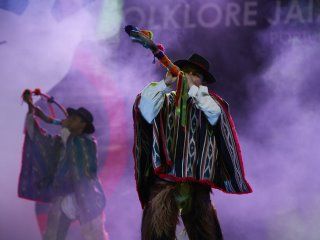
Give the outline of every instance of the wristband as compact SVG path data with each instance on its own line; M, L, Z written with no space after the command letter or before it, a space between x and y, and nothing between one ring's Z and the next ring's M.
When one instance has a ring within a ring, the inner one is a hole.
M52 124L57 125L61 125L61 120L56 119L52 119Z

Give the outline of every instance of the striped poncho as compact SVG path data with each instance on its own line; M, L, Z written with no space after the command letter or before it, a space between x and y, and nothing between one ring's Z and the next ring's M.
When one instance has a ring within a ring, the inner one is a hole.
M215 126L210 125L206 117L197 107L193 99L189 98L187 104L187 122L186 126L180 126L179 121L175 116L175 108L174 104L175 92L171 92L165 96L165 100L159 113L150 125L144 118L143 118L138 106L142 96L138 95L133 107L134 129L134 141L133 152L135 163L135 171L136 183L138 194L143 208L148 198L150 188L151 180L155 175L166 180L178 182L196 182L207 185L221 190L227 193L233 193L240 194L253 192L245 177L240 147L232 118L228 110L228 105L224 100L214 93L210 92L211 97L214 99L221 109L221 114L220 118Z
M18 193L19 197L40 202L52 202L56 197L60 196L64 197L71 193L74 194L79 210L79 218L82 223L89 221L95 218L103 212L105 205L105 198L102 187L97 175L97 155L96 142L91 136L83 134L79 136L70 136L64 145L61 135L52 136L39 127L38 123L29 115L26 120L32 120L33 128L33 132L26 132L23 148L21 172L19 180Z

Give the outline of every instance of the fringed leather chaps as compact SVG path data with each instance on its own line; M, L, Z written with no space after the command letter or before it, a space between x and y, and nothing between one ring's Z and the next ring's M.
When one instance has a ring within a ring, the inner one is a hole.
M175 238L176 226L179 220L179 206L188 206L188 209L181 209L181 216L187 233L190 240L222 240L223 238L216 212L210 201L210 187L193 183L188 183L190 187L190 199L189 197L190 204L182 204L177 202L177 196L179 196L179 183L169 182L157 179L151 188L149 200L144 209L143 214L141 232L141 240L174 240Z

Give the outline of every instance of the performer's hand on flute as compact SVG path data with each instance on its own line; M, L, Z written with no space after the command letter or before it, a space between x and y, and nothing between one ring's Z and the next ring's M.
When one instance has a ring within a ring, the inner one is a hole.
M33 104L32 96L32 92L28 89L24 90L24 91L22 95L23 101L27 103L28 105L28 113L33 113L34 111L35 106Z
M26 89L23 93L22 95L23 101L27 103L28 105L28 113L32 113L36 116L43 120L44 121L48 123L52 123L54 119L48 116L38 107L37 107L33 104L32 93L29 89Z
M173 83L177 81L177 77L173 77L172 73L169 71L168 71L164 80L165 84L168 86L172 85Z

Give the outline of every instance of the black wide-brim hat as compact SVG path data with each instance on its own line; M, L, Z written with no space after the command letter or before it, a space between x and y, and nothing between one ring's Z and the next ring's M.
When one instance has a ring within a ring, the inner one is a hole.
M210 65L208 61L203 57L198 54L194 53L189 59L185 60L178 60L173 63L183 70L184 67L190 66L198 70L204 77L204 83L212 83L216 82L216 78L209 72Z
M94 133L95 132L95 128L93 124L93 116L90 111L82 107L81 107L77 109L69 108L67 108L67 111L68 115L76 115L80 117L86 122L86 126L83 132L83 133L90 134Z

